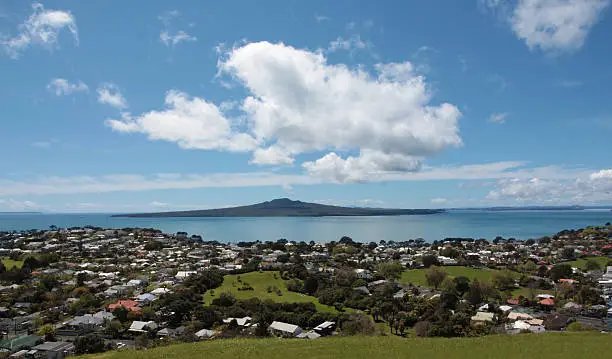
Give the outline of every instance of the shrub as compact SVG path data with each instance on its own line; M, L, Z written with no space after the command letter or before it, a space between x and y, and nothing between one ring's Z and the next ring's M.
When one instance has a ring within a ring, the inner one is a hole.
M428 321L421 321L416 323L414 327L415 329L415 334L419 337L427 337L431 335L432 327L432 323Z

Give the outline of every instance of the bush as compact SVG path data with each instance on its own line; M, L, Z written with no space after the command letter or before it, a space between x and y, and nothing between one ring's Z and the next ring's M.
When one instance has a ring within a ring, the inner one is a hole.
M361 314L353 314L343 321L341 326L343 335L374 335L376 331L375 325L372 319L368 316Z
M585 328L582 323L578 322L573 322L568 325L566 330L572 332L584 331L585 329Z
M414 327L415 329L415 334L419 337L426 337L431 336L432 327L432 323L428 321L421 321L416 323Z

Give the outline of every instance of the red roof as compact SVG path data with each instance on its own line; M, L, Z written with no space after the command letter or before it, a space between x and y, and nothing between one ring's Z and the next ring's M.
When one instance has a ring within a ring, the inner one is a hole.
M119 300L118 302L108 305L108 309L112 311L113 310L120 307L124 307L130 311L139 311L143 309L137 306L140 304L132 300Z
M549 306L554 306L555 304L554 300L551 298L547 298L540 301L539 304Z
M513 305L517 305L519 304L519 300L517 299L508 299L507 302L508 304Z

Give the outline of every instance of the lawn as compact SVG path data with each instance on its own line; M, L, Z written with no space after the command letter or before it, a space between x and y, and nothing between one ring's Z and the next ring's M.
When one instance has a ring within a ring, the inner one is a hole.
M23 261L16 261L9 258L3 258L0 260L7 270L9 270L14 267L21 268L23 264Z
M206 304L210 304L214 298L218 297L222 293L227 292L231 293L238 299L247 299L256 297L262 300L270 299L276 302L310 302L314 303L318 311L325 312L336 312L335 308L326 305L320 304L317 298L299 293L288 291L286 287L285 282L277 271L266 271L264 272L254 272L238 275L228 275L224 276L224 281L222 285L214 290L214 296L209 290L205 295L204 300ZM243 285L242 283L247 283L254 289L252 290L237 290ZM282 295L279 296L275 291L268 293L267 287L275 287L279 289ZM238 276L243 281L238 283Z
M567 263L571 265L576 268L584 269L586 264L589 260L594 260L601 266L602 270L604 270L605 271L607 263L612 260L612 258L611 258L604 256L600 256L602 257L595 257L581 258L574 261L566 262Z
M527 358L547 359L566 358L580 358L599 359L610 358L609 347L610 335L594 333L548 333L544 334L497 335L475 338L415 338L405 339L393 336L379 337L337 337L314 340L268 339L238 339L216 340L205 342L174 345L152 349L147 351L117 351L83 357L93 359L151 359L174 358L255 359L284 359L288 358L315 359L347 358L354 359L415 359L419 358L438 359L504 359Z
M459 266L446 266L441 268L446 271L449 277L465 276L471 280L477 279L480 281L486 281L491 282L493 275L500 271L489 269L479 269L471 267ZM405 271L400 278L400 282L405 283L411 283L415 285L427 286L427 282L425 276L427 269L414 269ZM520 275L516 272L517 279Z

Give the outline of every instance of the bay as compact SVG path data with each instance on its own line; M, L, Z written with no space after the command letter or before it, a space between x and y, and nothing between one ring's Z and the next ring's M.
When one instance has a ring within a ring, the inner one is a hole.
M439 240L448 237L464 237L492 239L499 235L508 238L513 237L519 239L536 238L547 235L553 235L561 230L583 228L590 225L603 225L607 222L612 222L612 214L609 210L551 211L509 211L453 210L445 213L429 215L374 217L315 217L235 218L127 218L113 217L109 214L0 214L0 231L36 229L48 229L51 224L62 228L91 225L107 228L121 228L130 227L153 228L169 233L181 231L202 236L204 240L216 240L223 243L256 240L265 241L283 238L296 241L305 241L326 242L336 240L346 235L357 241L364 242L386 240L400 241L409 239L422 238L428 241Z

